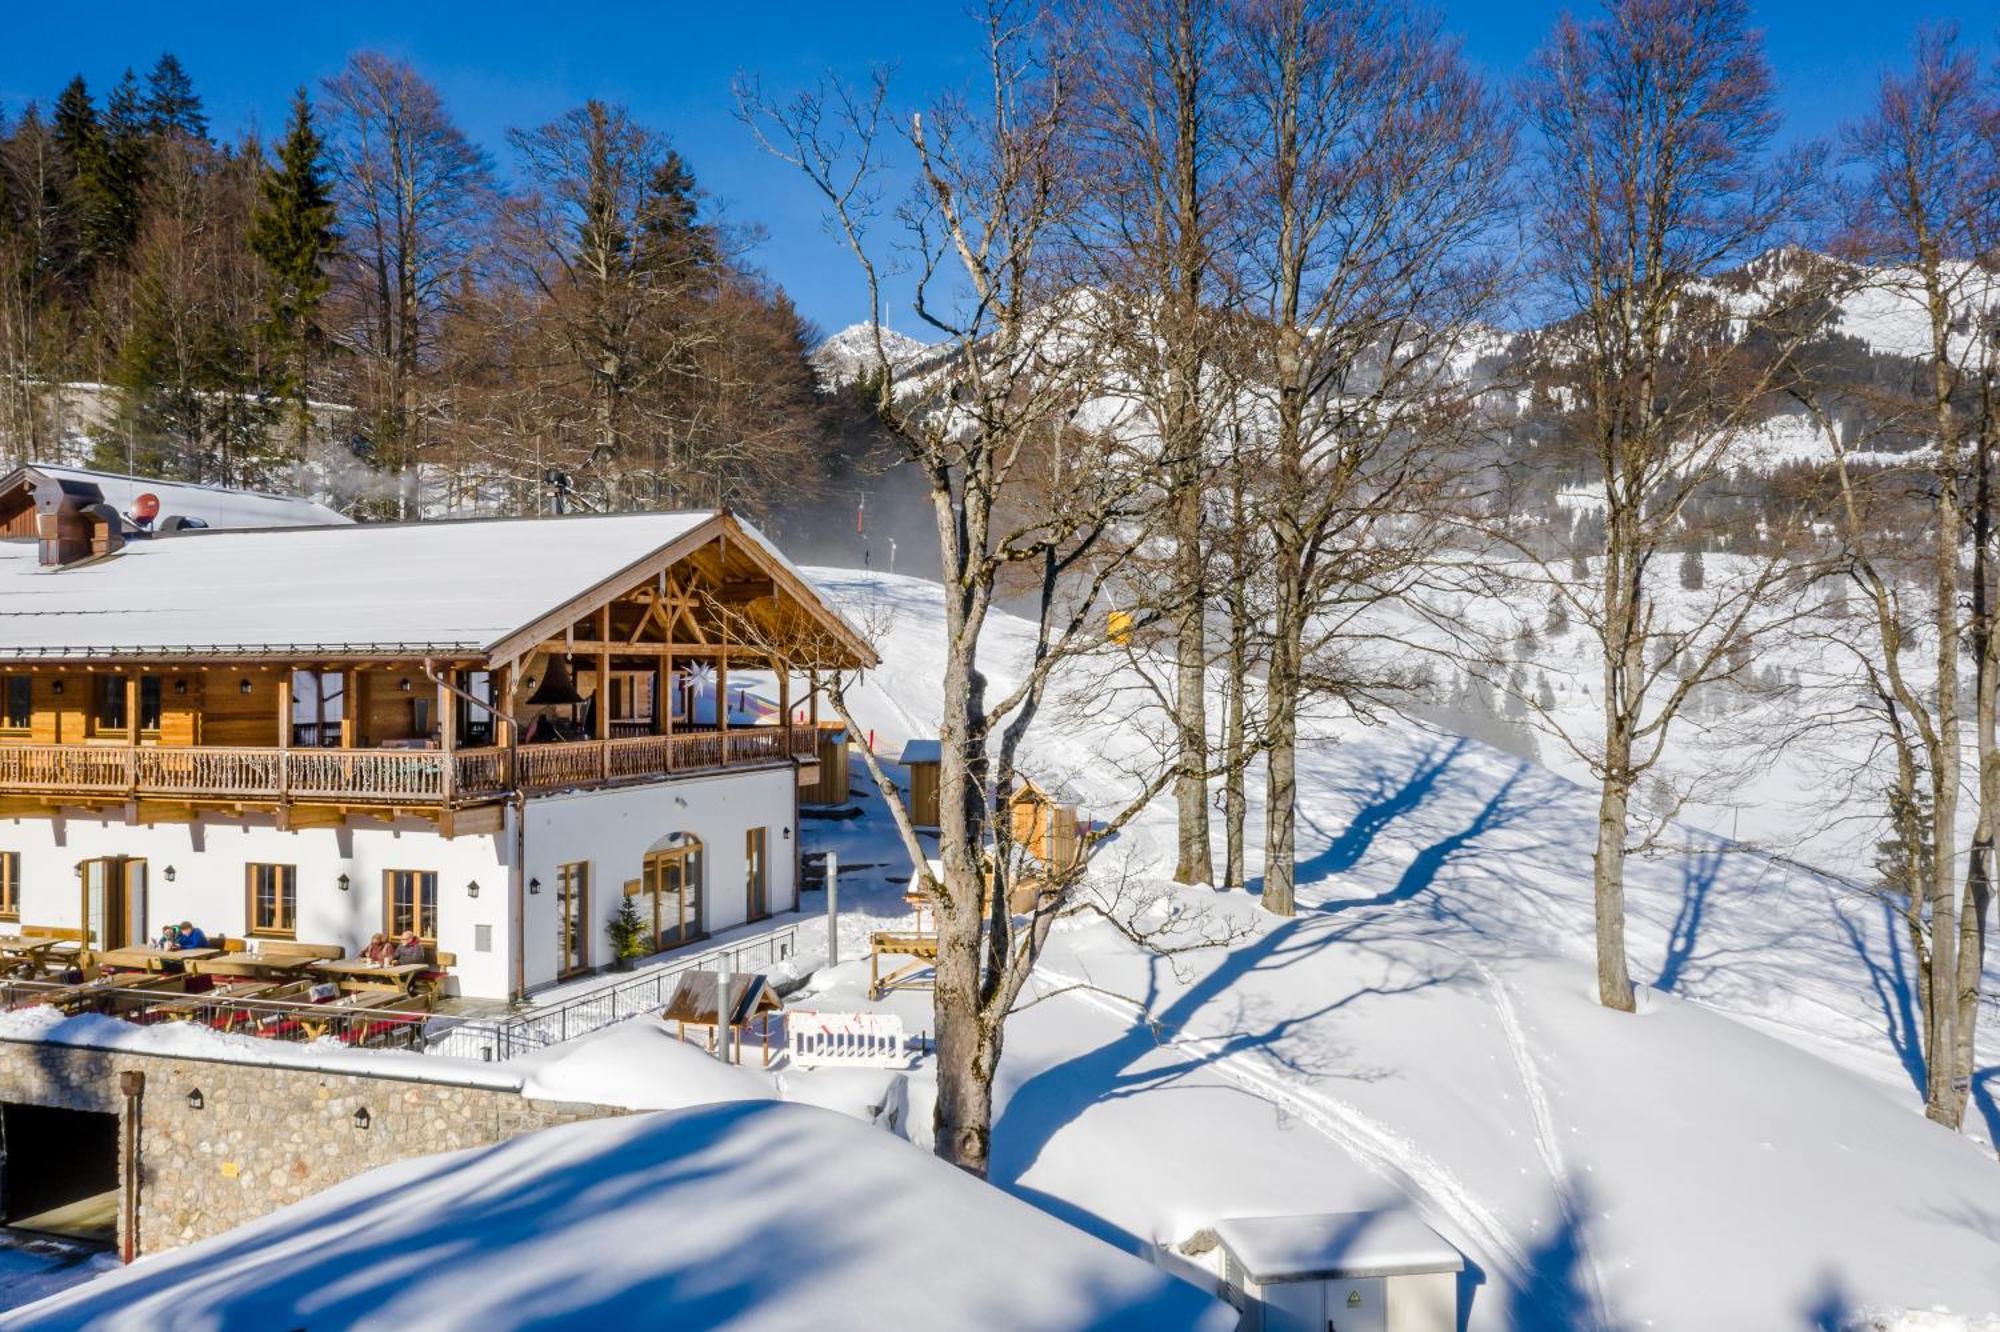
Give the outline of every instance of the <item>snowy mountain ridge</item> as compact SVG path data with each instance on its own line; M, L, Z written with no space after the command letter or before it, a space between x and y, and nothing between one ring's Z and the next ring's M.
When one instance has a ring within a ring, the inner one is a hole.
M877 350L873 327L865 321L849 325L820 342L807 356L823 390L837 389L864 377L877 363ZM892 368L908 364L929 349L929 345L885 326L881 330L881 350L888 358Z

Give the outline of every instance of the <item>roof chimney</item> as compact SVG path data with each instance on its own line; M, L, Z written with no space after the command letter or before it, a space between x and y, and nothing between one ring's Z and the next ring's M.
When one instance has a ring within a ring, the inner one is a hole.
M114 509L96 497L95 487L72 487L55 478L42 478L34 487L39 563L46 568L64 566L92 556L113 553L123 545L122 522Z

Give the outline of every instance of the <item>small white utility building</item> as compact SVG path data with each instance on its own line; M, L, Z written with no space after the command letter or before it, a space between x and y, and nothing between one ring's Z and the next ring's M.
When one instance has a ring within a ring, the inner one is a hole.
M1374 1211L1228 1219L1214 1227L1223 1254L1227 1296L1245 1313L1240 1332L1456 1332L1459 1275L1464 1266L1463 1255L1416 1216L1399 1208Z

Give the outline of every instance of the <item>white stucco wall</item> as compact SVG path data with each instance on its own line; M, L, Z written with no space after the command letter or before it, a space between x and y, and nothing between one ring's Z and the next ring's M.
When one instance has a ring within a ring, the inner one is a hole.
M405 820L395 825L360 820L345 827L280 830L269 816L136 826L96 813L67 812L60 818L32 817L0 820L0 850L20 851L23 884L20 918L24 924L80 927L83 891L75 869L79 861L113 855L146 859L148 886L143 917L147 940L156 937L164 923L189 920L211 933L242 936L248 926L245 865L262 862L297 866L297 939L342 945L353 955L384 925L383 873L390 869L435 871L438 875L438 948L456 954L460 993L504 996L507 992L507 862L510 845L503 834L443 838L428 821ZM489 950L478 951L476 926L492 926ZM476 880L482 889L477 900L469 898L467 884ZM336 881L345 872L351 887L343 892Z
M788 766L681 779L659 785L567 793L530 799L526 814L526 862L528 875L541 881L541 891L526 898L526 966L529 989L556 980L559 931L555 888L557 865L582 860L590 864L588 961L597 967L610 960L604 927L616 913L626 880L639 878L646 850L675 832L691 833L704 843L704 926L710 934L745 922L747 901L746 832L760 826L768 829L767 907L773 914L796 909L795 849L796 769Z
M438 873L438 948L455 954L458 994L504 998L512 989L508 877L514 849L510 806L502 832L445 839L426 820L356 821L344 827L279 830L271 816L205 817L194 824L129 825L105 814L68 811L61 816L0 819L0 850L21 853L21 923L74 929L82 924L81 861L106 856L143 858L149 867L143 933L151 940L166 922L192 921L211 934L247 934L246 864L277 863L297 866L297 939L342 945L352 956L384 925L384 871L395 869ZM603 926L615 915L625 881L639 876L646 849L673 832L692 833L704 842L704 926L711 933L744 923L747 903L746 830L768 828L768 907L773 914L795 909L796 769L784 766L645 785L535 797L526 804L526 876L541 880L541 892L524 897L526 983L533 990L557 980L557 865L581 860L590 863L589 962L600 966L610 959ZM479 926L490 926L486 949L479 948ZM342 873L350 878L347 892L337 886Z

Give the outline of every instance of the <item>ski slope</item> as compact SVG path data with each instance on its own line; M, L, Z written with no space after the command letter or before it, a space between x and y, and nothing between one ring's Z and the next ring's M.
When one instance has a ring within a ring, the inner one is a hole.
M1908 961L1895 920L1847 884L1689 828L1685 851L1632 863L1627 924L1641 1013L1613 1014L1594 1003L1590 871L1594 796L1531 761L1408 722L1371 728L1331 716L1312 720L1301 764L1300 914L1286 921L1263 915L1252 896L1164 885L1174 842L1171 802L1160 800L1099 857L1103 874L1150 884L1187 927L1240 930L1228 947L1170 958L1147 954L1102 924L1066 924L1054 937L1034 1001L1009 1026L992 1170L1000 1184L1103 1237L1212 1262L1199 1233L1222 1216L1354 1209L1405 1196L1466 1253L1470 1327L1773 1328L1871 1326L1979 1327L2000 1311L2000 1056L1989 1024L1967 1132L1957 1136L1923 1119ZM885 664L855 694L885 753L935 725L943 676L939 589L918 581L821 568L811 575L856 620L876 628ZM1117 806L1144 741L1134 730L1059 709L1030 737L1028 769L1103 814ZM1025 623L996 615L989 640L993 697L1028 644ZM882 842L880 813L834 832L847 863L898 858ZM858 875L860 909L893 900L899 868ZM837 1002L866 964L850 962L816 989ZM927 996L891 996L924 1025Z

